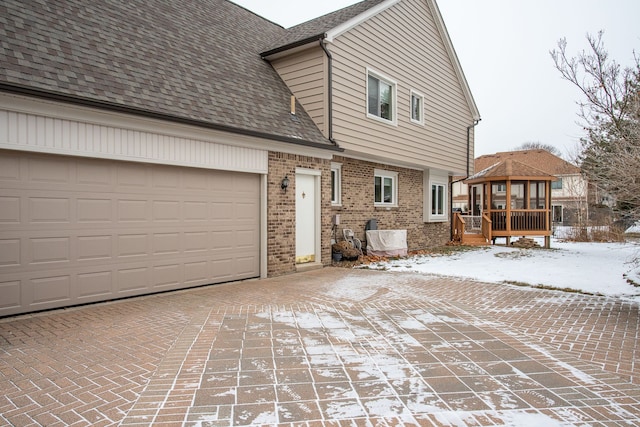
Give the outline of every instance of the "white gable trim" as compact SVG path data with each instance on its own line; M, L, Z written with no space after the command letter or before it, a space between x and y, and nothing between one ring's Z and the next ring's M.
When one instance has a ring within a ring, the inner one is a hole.
M396 4L402 0L387 0L369 9L357 16L330 30L326 33L325 42L332 43L335 38L355 27Z

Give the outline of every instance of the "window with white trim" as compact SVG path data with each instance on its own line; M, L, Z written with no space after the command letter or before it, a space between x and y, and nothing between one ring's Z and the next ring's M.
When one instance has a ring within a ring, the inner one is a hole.
M397 186L398 174L395 172L380 170L374 170L374 206L397 206Z
M397 85L394 81L374 72L367 70L367 116L378 120L382 120L392 124L396 123L396 90Z
M424 124L424 97L417 92L411 91L410 105L411 109L411 121L418 124Z
M446 217L446 187L444 184L436 183L431 183L431 218L442 217Z
M331 201L332 205L341 205L341 169L342 165L339 163L331 163Z

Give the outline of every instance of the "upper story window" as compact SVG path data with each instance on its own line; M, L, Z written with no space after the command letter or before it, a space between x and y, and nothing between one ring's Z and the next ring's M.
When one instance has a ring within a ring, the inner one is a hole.
M398 174L395 172L380 170L376 169L374 173L374 206L397 206L397 186Z
M331 201L332 205L341 205L341 169L342 165L339 163L331 163Z
M411 121L418 124L424 124L424 97L416 92L411 91L411 97L410 101L411 109Z
M396 97L397 85L394 81L374 72L367 70L367 112L369 117L388 122L391 124L396 124Z
M557 189L562 189L563 185L563 181L562 178L557 178L557 180L551 182L551 188L552 190Z

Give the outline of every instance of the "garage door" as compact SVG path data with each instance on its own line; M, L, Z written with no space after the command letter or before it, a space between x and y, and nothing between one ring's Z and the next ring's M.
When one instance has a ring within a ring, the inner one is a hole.
M7 315L249 278L259 276L260 175L255 174L27 153L0 150L0 315Z

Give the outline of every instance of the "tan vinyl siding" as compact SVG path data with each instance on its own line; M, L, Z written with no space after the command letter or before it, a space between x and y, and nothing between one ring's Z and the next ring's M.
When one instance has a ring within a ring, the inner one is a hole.
M326 63L326 55L319 45L317 47L311 48L299 53L272 61L272 65L281 77L321 131L326 137L329 132L326 128L327 118L327 99L325 95L327 86Z
M333 59L333 91L334 137L347 152L356 152L422 167L465 173L467 160L466 129L473 122L472 113L453 65L427 2L419 0L405 0L341 35L329 46ZM367 67L397 82L397 127L367 117L366 104ZM410 94L413 89L424 96L424 125L412 123L410 113Z

